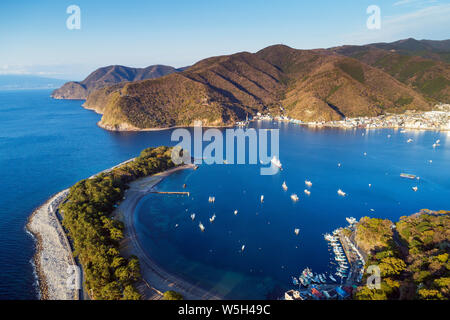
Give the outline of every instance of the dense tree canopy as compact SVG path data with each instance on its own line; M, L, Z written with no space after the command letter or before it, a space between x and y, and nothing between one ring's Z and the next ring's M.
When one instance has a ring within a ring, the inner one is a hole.
M93 178L84 180L79 182L71 188L67 200L60 208L63 215L63 223L74 246L74 254L78 256L83 268L85 276L85 286L93 299L111 300L128 299L139 299L140 295L133 285L140 277L139 260L135 257L125 258L120 255L119 244L123 237L123 223L110 216L116 204L123 199L124 192L128 183L136 179L166 170L174 166L171 157L171 149L166 147L144 149L138 158L107 173L103 173Z
M356 230L358 245L362 244L367 248L371 248L366 266L373 265L378 265L380 269L382 278L381 289L370 289L365 286L359 287L355 296L358 299L450 299L450 263L448 259L450 246L450 219L449 212L432 212L424 209L421 213L406 217L402 217L392 230L388 226L393 224L386 220L363 218L357 226Z

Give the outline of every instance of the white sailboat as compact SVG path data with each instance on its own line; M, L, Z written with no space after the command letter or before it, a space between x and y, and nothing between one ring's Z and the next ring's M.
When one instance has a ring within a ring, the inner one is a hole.
M418 191L418 187L416 186L412 188L414 192L417 192Z
M312 187L312 182L307 180L306 179L305 184L307 187Z
M346 195L346 193L340 189L337 191L338 195L339 195L343 197L347 196Z
M235 210L234 213L234 215L237 215L238 214L238 210Z
M308 197L309 195L310 197L311 193L310 191L305 189L304 192Z
M282 187L285 192L286 190L287 192L288 188L286 184L286 182L283 182Z
M192 216L190 216L193 222L195 220L196 214L194 213L192 214L190 215Z
M294 231L297 236L299 235L300 229L296 228Z
M216 218L216 215L215 214L209 219L211 224L212 223L215 221Z
M199 226L200 229L203 233L205 231L205 227L204 226L200 221Z
M291 199L295 202L299 201L299 197L295 194L292 194L291 197Z
M275 166L282 170L282 165L279 159L275 156L271 159L271 163Z
M261 195L260 200L262 204L264 201L264 195Z
M241 249L242 253L245 249L245 245L242 245Z

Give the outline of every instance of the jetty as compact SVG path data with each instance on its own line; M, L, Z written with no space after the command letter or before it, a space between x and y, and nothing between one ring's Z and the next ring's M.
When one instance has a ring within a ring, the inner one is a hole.
M150 193L160 194L177 195L185 195L189 197L190 196L190 192L182 192L177 191L173 192L163 191L151 191Z

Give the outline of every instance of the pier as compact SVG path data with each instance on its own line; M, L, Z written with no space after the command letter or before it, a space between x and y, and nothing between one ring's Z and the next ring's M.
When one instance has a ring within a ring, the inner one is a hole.
M189 197L190 196L190 192L167 192L157 191L153 191L150 193L160 194L177 195L185 195Z

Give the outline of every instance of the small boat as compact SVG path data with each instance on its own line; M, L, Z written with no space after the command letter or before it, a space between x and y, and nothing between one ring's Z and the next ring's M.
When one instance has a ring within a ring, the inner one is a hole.
M437 139L435 143L438 145L440 144L441 140L438 139L438 141Z
M235 210L234 213L234 215L237 215L238 214L238 210Z
M305 189L304 192L308 197L309 195L310 197L311 193L310 191Z
M357 220L355 219L357 218L352 217L348 217L347 216L346 221L351 225L355 224Z
M285 192L286 190L287 192L288 188L286 184L286 182L283 182L282 187Z
M367 153L365 151L363 155L366 156L367 156Z
M203 233L205 231L205 227L204 226L200 221L199 226L200 229Z
M339 164L336 166L341 167L341 163L337 163Z
M245 245L242 245L241 249L242 253L245 249Z
M307 287L309 284L307 280L302 276L298 278L300 279L299 280L302 285L302 286Z
M389 135L387 135L388 138L392 138L391 137L390 133Z
M330 274L329 277L333 282L337 282L335 278Z
M413 139L409 139L408 138L407 143L412 143L413 141Z
M271 159L271 163L275 166L282 170L282 165L279 159L275 156Z
M176 223L175 228L178 228L179 226L179 224L177 224Z
M299 197L295 194L292 194L291 197L291 199L295 202L299 201Z
M345 191L344 193L340 188L337 192L338 194L339 195L343 197L347 196L346 195Z
M300 229L296 228L294 231L295 234L298 235L299 235Z
M210 203L214 203L215 201L215 197L211 197L211 195L208 200Z
M410 179L412 180L417 178L415 175L411 174L401 173L400 176L402 178Z
M306 179L305 184L306 186L311 187L312 186L312 182L307 180Z
M416 186L411 188L413 189L412 190L415 192L419 191L418 190L418 187Z
M261 195L260 200L262 204L264 201L264 195Z
M193 214L190 215L192 216L190 216L192 220L193 221L194 221L196 216L194 212Z
M216 215L215 214L209 219L211 224L212 223L215 221L216 218Z

